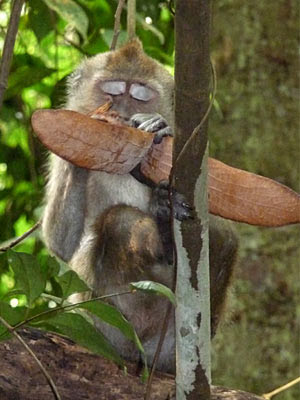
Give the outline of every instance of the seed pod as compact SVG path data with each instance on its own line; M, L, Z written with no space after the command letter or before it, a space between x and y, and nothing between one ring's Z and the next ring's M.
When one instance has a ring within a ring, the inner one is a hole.
M87 116L73 111L63 110L37 110L32 117L32 127L41 141L47 148L59 156L76 165L88 169L105 171L111 173L125 174L129 172L141 162L141 172L153 182L158 183L162 180L168 180L172 165L172 157L173 137L165 137L160 144L153 144L154 134L142 131L125 125L116 113L107 111L111 105L104 105ZM258 175L234 168L209 157L208 164L208 177L209 211L214 214L229 219L254 225L269 226L279 226L300 222L300 195L275 181Z
M117 123L112 124L102 120L94 119L82 114L68 110L39 110L34 112L31 120L33 129L42 143L51 151L62 158L81 167L93 170L101 170L112 173L124 174L129 172L138 164L139 164L152 145L153 137L154 136L140 130Z

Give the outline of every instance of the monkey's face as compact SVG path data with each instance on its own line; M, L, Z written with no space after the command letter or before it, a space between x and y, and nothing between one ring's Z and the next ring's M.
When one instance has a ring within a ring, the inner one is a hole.
M112 106L111 110L117 111L123 119L128 120L136 113L152 113L155 109L158 102L159 93L152 87L143 83L132 80L102 80L97 83L95 89L99 98L104 100L103 102L111 100Z
M153 114L158 112L168 123L172 128L174 119L173 110L173 103L174 83L173 78L164 67L144 53L141 44L137 39L116 50L99 54L84 61L68 79L68 94L66 108L83 113L89 113L109 101L112 101L112 110L118 112L125 121L129 119L135 114Z

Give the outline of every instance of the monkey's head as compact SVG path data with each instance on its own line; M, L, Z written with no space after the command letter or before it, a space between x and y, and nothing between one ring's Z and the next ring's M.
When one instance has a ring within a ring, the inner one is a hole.
M112 109L118 112L125 120L137 113L160 113L168 122L172 127L173 115L173 97L174 83L173 78L164 67L144 53L141 42L136 38L118 50L102 53L84 61L75 71L70 77L68 81L68 95L67 108L77 111L85 113L92 111L109 100L113 102Z

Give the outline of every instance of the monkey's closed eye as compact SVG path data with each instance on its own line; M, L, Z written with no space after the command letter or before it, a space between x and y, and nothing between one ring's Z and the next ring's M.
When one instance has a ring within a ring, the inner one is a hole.
M111 95L120 95L125 93L126 89L126 82L122 81L105 81L100 83L100 86L103 91L104 92Z
M130 92L131 97L132 97L137 100L144 101L148 101L154 98L156 95L155 91L146 86L137 83L133 83L130 87L129 94Z

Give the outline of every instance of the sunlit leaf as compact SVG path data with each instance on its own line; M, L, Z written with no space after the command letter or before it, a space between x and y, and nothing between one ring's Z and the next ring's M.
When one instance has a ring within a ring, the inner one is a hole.
M83 308L87 310L98 317L105 322L117 328L122 332L125 337L134 342L139 350L144 354L144 349L133 327L116 308L106 303L99 301L93 301L80 305L80 308Z
M133 289L139 290L145 292L166 297L170 300L172 304L176 305L176 301L174 293L167 287L164 285L156 282L150 281L138 281L140 282L136 282L130 283L130 287Z
M11 307L10 305L4 302L0 302L0 316L8 323L12 326L13 326L24 320L25 316L26 309L24 308L19 308L21 307L15 308ZM8 339L11 335L7 332L7 328L0 322L0 341Z
M89 22L86 14L82 8L75 1L71 0L44 0L48 7L55 11L59 15L79 32L86 41L87 36L88 24Z
M69 270L62 275L56 278L61 287L63 292L63 297L66 298L72 294L74 293L78 293L88 291L90 290L88 286L79 277L73 270Z
M42 1L38 0L28 0L29 6L28 20L30 28L31 28L39 41L43 39L54 27L51 22L51 18L48 7Z
M90 350L96 354L100 355L112 360L122 367L124 365L123 361L116 351L105 337L100 332L96 330L94 326L86 321L82 316L74 313L63 313L55 316L40 324L41 327L67 336L79 344Z
M48 278L59 275L58 274L60 269L60 265L55 257L52 256L48 256L47 262L48 270Z
M4 96L5 100L6 100L20 93L22 89L30 86L40 81L47 76L51 74L56 70L45 67L47 66L22 65L10 74L8 81L8 87L6 91Z
M33 304L34 300L36 300L41 294L44 291L46 283L46 276L42 272L39 265L37 259L33 256L27 253L15 252L11 250L8 250L7 255L9 264L14 272L15 276L16 284L16 288L21 289L26 296L30 308Z

